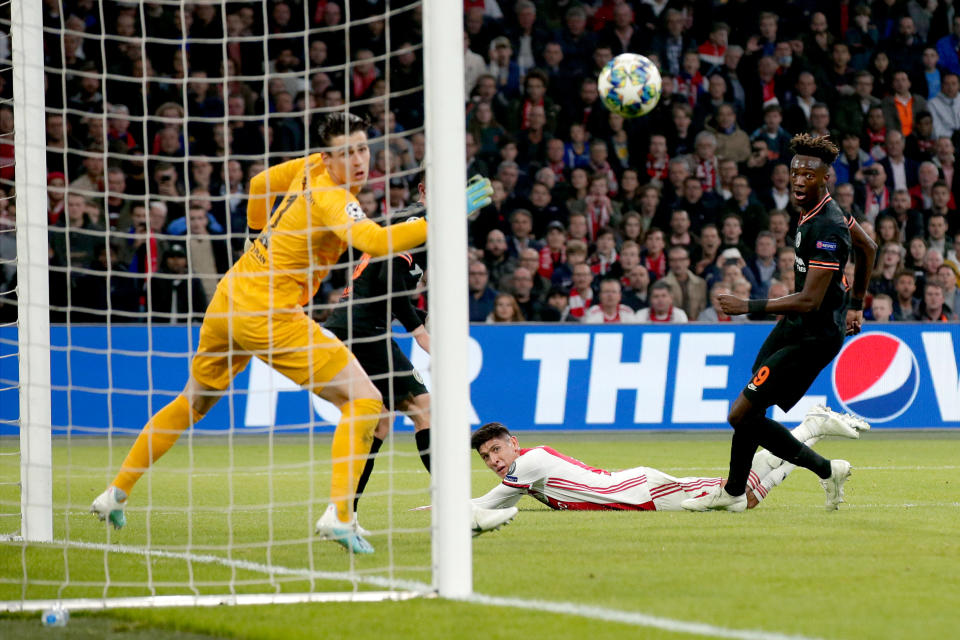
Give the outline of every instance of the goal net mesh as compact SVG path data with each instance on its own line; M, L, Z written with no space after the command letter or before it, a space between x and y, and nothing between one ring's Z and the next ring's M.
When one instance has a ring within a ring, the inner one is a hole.
M413 508L431 503L430 478L417 451L411 418L398 416L381 450L357 512L377 552L362 558L314 535L314 524L330 502L331 440L340 410L272 369L266 353L251 359L213 409L142 476L128 499L126 527L116 530L90 514L91 502L110 484L144 423L179 394L187 380L205 310L222 275L245 253L249 181L263 170L321 150L316 123L328 113L347 111L369 119L370 179L356 197L368 218L384 223L392 212L416 201L425 151L421 2L399 0L348 2L330 0L42 2L42 69L23 69L44 87L44 111L25 115L42 120L41 137L17 136L38 164L14 165L14 112L11 49L19 33L8 2L0 10L0 465L0 600L10 609L44 601L118 603L127 598L232 598L261 593L270 602L290 597L423 591L431 582L430 512ZM29 285L49 287L53 542L34 544L22 538L20 392L24 346L18 339L18 306L26 265L16 259L17 209L29 204L34 221L46 216L48 231L47 280ZM400 303L427 313L426 286L394 292L392 261L348 249L303 309L321 325L336 308L357 303L345 293L359 265L384 263L386 339L394 339L428 381L428 357L391 315ZM19 201L14 179L43 187L46 204ZM378 341L348 313L347 346ZM274 212L284 198L285 189L270 194ZM411 257L426 270L421 248Z

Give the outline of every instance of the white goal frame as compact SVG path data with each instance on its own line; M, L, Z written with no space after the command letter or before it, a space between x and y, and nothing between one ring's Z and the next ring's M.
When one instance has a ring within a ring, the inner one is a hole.
M434 309L442 309L442 316L432 321L432 415L439 428L432 430L432 589L419 590L413 585L386 585L387 591L328 593L158 596L0 602L0 611L41 610L55 605L67 609L95 609L155 606L204 606L298 602L396 600L433 595L460 600L472 596L472 552L470 532L470 468L467 360L468 330L466 261L465 147L463 117L464 89L461 3L444 0L423 0L425 125L427 145L427 172L432 214L429 218L429 287ZM18 269L19 416L21 465L21 537L24 544L53 543L53 485L49 303L46 199L44 74L42 4L37 0L11 0L11 34L13 54ZM217 0L223 9L227 0Z

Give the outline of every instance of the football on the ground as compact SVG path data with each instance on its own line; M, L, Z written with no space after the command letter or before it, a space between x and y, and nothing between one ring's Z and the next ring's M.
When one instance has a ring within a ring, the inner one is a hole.
M625 53L616 57L606 64L598 77L598 87L600 95L607 108L628 118L642 116L653 110L660 98L662 87L661 75L655 64L647 58L639 54Z

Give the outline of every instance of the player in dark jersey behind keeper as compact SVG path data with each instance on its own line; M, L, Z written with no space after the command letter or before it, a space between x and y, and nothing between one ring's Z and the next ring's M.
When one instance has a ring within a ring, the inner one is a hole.
M826 493L826 508L833 511L843 500L843 485L850 473L850 464L843 460L827 460L799 441L782 425L766 417L766 409L775 404L787 411L802 397L819 373L839 352L846 334L859 333L863 295L871 274L876 245L868 239L856 223L848 220L826 190L827 170L837 157L838 149L828 138L814 138L802 133L792 139L791 148L796 154L791 162L791 199L801 213L796 238L795 272L797 293L775 299L747 301L727 294L719 298L723 312L730 315L765 312L784 315L760 348L753 367L753 377L735 401L728 416L729 424L734 427L727 484L701 497L684 500L681 505L684 509L699 511L714 509L743 512L748 504L745 489L752 458L759 445L790 463L809 469L818 475ZM855 281L849 312L846 303L846 284L842 275L852 249L855 254ZM851 227L855 227L856 243L851 240Z
M357 522L357 508L373 469L375 457L388 434L395 410L406 413L414 423L416 444L426 471L431 472L430 447L430 397L420 375L391 336L390 329L393 319L398 320L426 353L430 353L430 339L422 317L411 301L411 295L420 284L426 263L424 247L420 247L408 253L395 254L389 259L377 260L366 254L362 256L341 299L342 305L337 307L324 326L348 346L383 397L389 411L381 417L375 431L372 445L355 492L352 522L363 535L370 535ZM506 512L473 506L471 527L474 535L493 530L509 522L516 514L516 509ZM468 216L488 204L493 191L489 179L472 179L466 190ZM425 172L421 172L418 188L420 202L388 214L390 218L401 220L426 216Z
M390 334L390 326L395 317L425 352L430 353L429 336L422 317L411 301L411 295L421 283L425 264L425 248L421 247L408 253L395 254L390 259L377 261L367 254L363 254L341 299L341 303L323 325L347 344L382 395L390 412L401 411L407 414L414 423L415 437L421 460L429 473L431 466L429 454L430 397L421 377ZM354 514L373 468L375 457L388 434L392 415L388 413L381 418L374 435L373 444L355 493ZM423 217L425 213L424 184L420 182L420 202L388 215L398 219Z

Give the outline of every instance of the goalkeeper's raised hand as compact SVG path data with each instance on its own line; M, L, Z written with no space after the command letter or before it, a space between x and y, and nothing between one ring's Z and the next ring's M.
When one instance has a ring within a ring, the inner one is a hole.
M473 215L481 209L491 204L492 200L493 190L490 180L477 175L470 179L466 190L467 210L468 217Z

